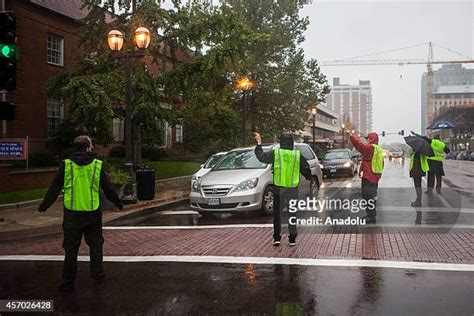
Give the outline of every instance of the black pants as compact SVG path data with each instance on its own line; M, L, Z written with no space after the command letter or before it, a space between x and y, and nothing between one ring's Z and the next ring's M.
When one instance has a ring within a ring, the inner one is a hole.
M376 215L376 199L377 195L378 183L374 183L369 181L365 179L362 179L361 188L362 198L367 201L368 205L366 212L369 217L375 217ZM369 200L373 200L374 201L369 203ZM372 203L373 207L369 207Z
M77 256L83 234L86 242L90 249L90 269L91 275L95 280L104 277L103 264L103 244L104 240L102 234L102 215L101 211L95 211L89 212L64 210L63 228L64 234L63 246L65 253L62 286L73 286L75 281L77 268Z
M273 219L274 235L274 240L281 240L281 212L285 207L289 208L289 201L292 199L298 199L298 188L286 188L275 186L274 203ZM297 234L296 223L290 224L290 217L296 217L296 213L288 213L288 217L289 221L288 226L289 234L290 238L296 238Z
M417 202L421 201L422 197L422 177L420 176L413 176L413 178L416 194L416 200Z
M431 191L435 186L435 178L436 180L436 187L437 189L441 189L442 183L442 175L438 173L435 174L435 173L429 171L428 174L427 182L428 190Z

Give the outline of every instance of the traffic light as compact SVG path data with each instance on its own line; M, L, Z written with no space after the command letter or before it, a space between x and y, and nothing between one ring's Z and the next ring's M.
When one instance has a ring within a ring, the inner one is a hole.
M16 19L14 11L4 11L0 13L0 89L11 90L16 90L16 64L17 56L16 33Z
M399 133L399 135L404 136L404 130L401 130Z
M15 111L14 104L10 102L0 102L0 120L9 120L7 121L14 120L15 118Z
M385 137L385 131L382 131L382 137Z

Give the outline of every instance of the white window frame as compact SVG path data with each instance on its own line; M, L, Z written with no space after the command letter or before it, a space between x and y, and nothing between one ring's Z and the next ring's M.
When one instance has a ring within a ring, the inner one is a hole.
M179 124L175 125L175 135L176 143L182 143L183 141L183 125Z
M48 33L47 36L47 63L52 65L59 66L64 66L64 37L59 36L54 34ZM59 54L59 62L54 62L56 61L50 60L53 58L53 54L50 54L50 52ZM54 40L58 40L55 43Z
M48 97L47 102L47 138L49 139L54 138L53 134L56 128L61 124L64 119L64 104L62 99L58 98L54 98ZM49 120L56 120L54 124ZM54 128L51 127L54 126Z

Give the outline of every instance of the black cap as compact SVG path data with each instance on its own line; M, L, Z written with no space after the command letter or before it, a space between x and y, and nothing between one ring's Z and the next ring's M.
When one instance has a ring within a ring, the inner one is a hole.
M294 141L293 136L291 133L282 133L280 137L280 148L282 149L286 149L293 150L294 145Z

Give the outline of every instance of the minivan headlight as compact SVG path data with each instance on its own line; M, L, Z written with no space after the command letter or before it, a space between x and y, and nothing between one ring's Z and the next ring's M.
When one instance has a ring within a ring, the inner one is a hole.
M238 185L236 186L235 191L243 191L250 190L256 187L258 183L258 178L254 178L242 182Z
M194 181L199 179L197 177L196 174L193 174L192 177L193 182Z
M347 168L351 166L351 162L350 161L346 161L348 162L344 163L343 167L346 167Z
M196 180L194 181L193 182L192 187L192 191L195 192L200 192L201 190L201 188L200 181Z

